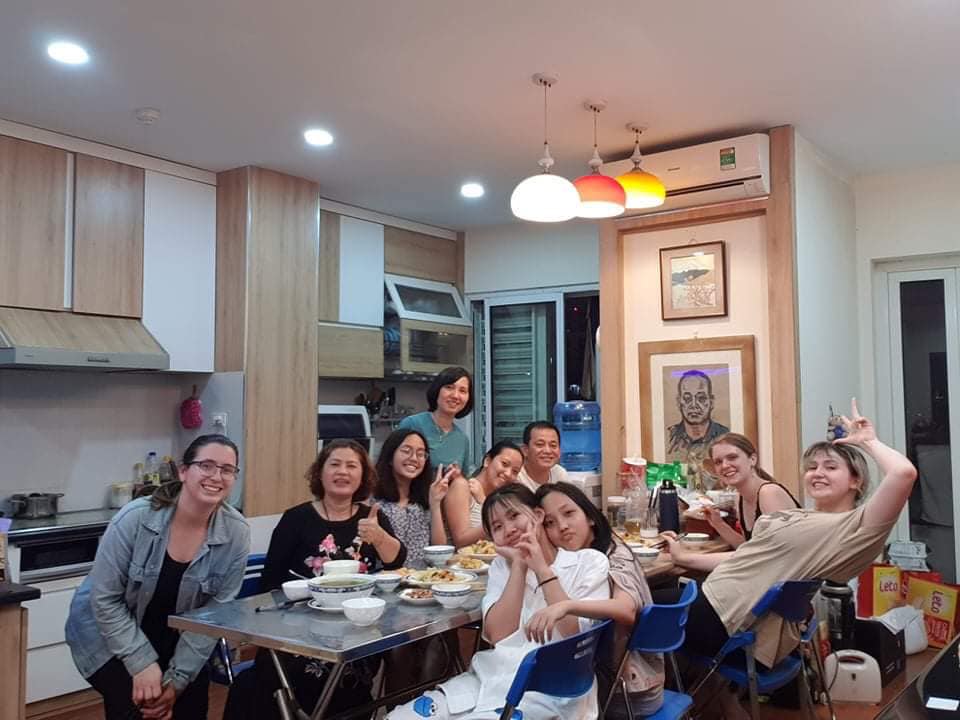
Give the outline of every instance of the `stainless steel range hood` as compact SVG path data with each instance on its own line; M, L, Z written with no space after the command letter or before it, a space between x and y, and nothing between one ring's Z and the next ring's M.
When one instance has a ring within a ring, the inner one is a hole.
M164 370L169 368L169 356L138 319L89 315L6 307L0 307L0 367L118 370Z

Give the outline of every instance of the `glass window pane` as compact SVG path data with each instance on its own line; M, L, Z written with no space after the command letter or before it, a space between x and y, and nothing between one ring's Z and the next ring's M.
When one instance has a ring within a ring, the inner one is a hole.
M397 282L396 290L405 311L430 314L460 319L462 316L455 300L449 292L433 290L403 285Z

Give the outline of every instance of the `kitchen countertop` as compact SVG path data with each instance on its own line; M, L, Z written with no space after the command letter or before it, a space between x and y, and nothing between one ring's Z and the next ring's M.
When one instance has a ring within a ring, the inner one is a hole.
M0 582L0 606L9 604L20 603L26 601L35 599L41 597L41 591L37 588L28 585L6 582Z
M17 538L38 535L54 530L73 529L79 529L89 527L105 527L119 510L112 508L100 508L96 509L58 513L56 516L36 519L20 518L14 518L8 534L9 541L16 543Z

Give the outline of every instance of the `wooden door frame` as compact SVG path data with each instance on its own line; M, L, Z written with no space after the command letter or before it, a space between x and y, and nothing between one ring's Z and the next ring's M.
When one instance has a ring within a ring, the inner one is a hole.
M766 218L766 259L768 294L768 323L773 457L765 460L776 477L799 496L802 492L799 481L800 427L798 337L797 320L795 172L795 134L792 125L770 129L770 157L771 191L768 197L655 214L602 221L599 226L600 280L600 352L603 476L603 498L618 491L616 474L627 447L625 433L626 398L624 392L627 369L634 370L634 355L624 353L624 236L634 234L762 216Z

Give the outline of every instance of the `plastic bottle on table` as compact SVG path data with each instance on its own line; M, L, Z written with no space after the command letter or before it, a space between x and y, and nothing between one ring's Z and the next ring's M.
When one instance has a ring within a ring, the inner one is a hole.
M160 485L159 462L156 452L152 451L148 453L144 466L144 483L150 485Z

